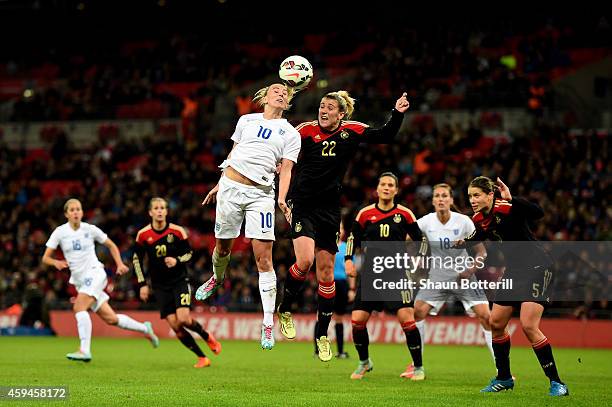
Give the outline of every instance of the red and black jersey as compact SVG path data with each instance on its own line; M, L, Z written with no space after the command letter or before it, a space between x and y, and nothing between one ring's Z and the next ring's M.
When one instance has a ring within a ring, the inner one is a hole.
M355 121L343 120L338 128L333 131L328 132L320 127L318 121L306 122L301 124L296 127L302 137L301 156L298 161L288 198L296 202L312 203L318 206L336 206L340 205L341 185L350 161L354 156L360 143L382 144L390 142L399 130L403 119L403 114L393 109L391 117L383 127L374 129L363 123Z
M361 241L405 241L407 235L414 241L418 242L423 241L424 236L419 228L415 217L411 210L401 205L395 205L389 210L385 211L379 208L377 204L372 204L362 209L358 214L351 227L351 231L348 239L345 259L352 259L356 248L361 247Z
M133 258L134 269L140 285L146 285L146 274L150 275L153 287L162 287L172 285L187 278L187 270L185 264L192 258L192 250L188 241L188 234L184 228L169 222L163 230L156 230L150 225L143 228L137 234L135 247ZM173 267L168 267L165 263L165 257L172 257L177 259L177 264ZM145 254L148 258L148 273L145 272L141 262L144 260Z
M472 218L475 225L475 231L465 240L469 242L479 242L487 240L499 242L538 242L530 227L530 223L544 216L544 212L540 206L521 197L513 197L511 201L495 198L492 209L486 216L481 212L476 213ZM513 265L528 266L535 266L550 263L550 258L539 243L526 245L506 244L495 245L504 253L505 260Z
M482 241L486 240L499 241L533 241L537 240L530 228L529 223L542 217L544 213L540 206L525 199L514 196L511 202L501 199L495 199L492 210L485 216L481 211L472 216L476 229L468 239L474 241Z

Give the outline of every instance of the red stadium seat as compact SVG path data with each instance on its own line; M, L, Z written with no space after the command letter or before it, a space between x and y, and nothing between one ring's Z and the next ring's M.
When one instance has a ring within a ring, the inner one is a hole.
M77 196L81 195L84 191L81 181L73 180L69 181L67 180L53 180L49 181L44 181L40 182L40 190L43 197L46 200L56 197Z

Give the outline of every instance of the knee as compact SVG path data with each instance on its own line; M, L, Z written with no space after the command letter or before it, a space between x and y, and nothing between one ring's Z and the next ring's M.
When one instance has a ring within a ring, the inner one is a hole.
M329 265L330 264L322 264L317 266L317 278L319 282L332 283L334 280L333 264Z
M101 316L101 317L105 323L106 323L109 325L117 325L118 323L118 317L115 315L103 315L105 316Z
M305 257L305 258L296 259L296 263L299 269L302 271L306 272L310 270L314 262L314 258L309 257Z
M177 324L178 328L189 326L191 323L191 318L189 315L183 316L178 316L177 314Z
M225 257L229 255L231 251L228 247L225 247L218 245L217 244L216 249L217 253L219 257Z
M480 323L484 328L488 330L491 328L490 319L490 315L488 314L479 314L478 317Z
M319 284L320 283L328 283L326 284L333 283L334 281L334 277L333 273L329 274L325 274L321 273L318 279Z
M425 319L427 311L427 307L421 304L416 304L414 310L414 317L416 321L420 321Z
M504 330L506 326L506 322L502 319L498 318L490 317L488 321L488 322L490 326L491 330L498 332Z
M271 254L267 254L265 255L261 255L256 257L256 261L257 267L260 272L267 272L273 270L273 268Z
M79 313L77 312L87 311L87 309L81 306L78 306L76 303L73 307L73 310L74 314Z
M538 325L530 322L521 321L522 330L528 339L537 338L539 335L540 330Z

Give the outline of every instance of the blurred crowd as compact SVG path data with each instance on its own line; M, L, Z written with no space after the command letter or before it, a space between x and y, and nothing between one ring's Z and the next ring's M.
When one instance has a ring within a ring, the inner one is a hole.
M48 156L41 157L0 146L0 310L41 296L48 307L68 307L75 290L67 284L68 273L43 267L40 261L46 241L54 228L65 222L62 205L69 196L77 197L84 203L85 221L98 225L117 243L126 262L130 259L136 232L149 222L147 207L150 197L161 196L168 198L171 221L187 227L195 254L190 266L193 284L198 285L210 276L214 218L214 206L200 207L201 199L219 178L217 166L230 150L228 140L212 140L205 137L190 143L177 143L175 138L157 136L135 142L118 139L83 150L74 148L64 137L56 137L47 147ZM412 209L417 217L430 213L432 186L441 181L453 185L456 206L466 214L470 214L466 193L467 185L474 176L483 174L504 179L514 193L535 200L545 209L545 217L533 226L540 240L611 240L610 176L612 165L609 160L609 134L590 131L575 133L563 128L541 124L528 134L518 135L506 143L487 144L477 123L467 128L451 125L437 126L429 121L412 120L392 145L362 147L353 160L345 181L343 212L346 218L351 219L360 207L374 201L378 174L390 170L399 175L401 189L396 201ZM236 245L225 286L209 303L200 305L247 311L259 308L257 273L248 242L241 239ZM137 308L152 306L140 303L133 275L121 278L113 276L112 262L105 247L99 246L99 257L108 266L110 298L116 307ZM281 282L294 259L285 220L279 213L276 218L277 240L274 247L275 268ZM316 288L312 274L299 307L303 311L313 310ZM601 310L610 310L606 302L592 301L579 308L582 316L594 316ZM573 310L577 304L556 304Z
M73 26L80 36L51 30L45 37L20 38L19 42L9 43L0 58L0 82L9 83L15 94L1 94L3 120L22 121L178 117L191 102L203 110L215 112L217 96L229 93L235 98L248 85L276 72L281 60L290 54L300 53L309 59L315 68L316 80L329 82L339 77L350 77L351 90L358 99L364 101L365 111L379 111L395 94L397 89L406 90L413 105L420 110L489 107L522 107L540 110L551 104L550 80L602 56L602 47L609 46L610 28L596 17L582 18L520 16L492 20L484 18L440 18L433 23L404 14L402 5L393 5L399 7L397 14L385 13L385 19L371 18L357 30L344 30L315 22L306 28L300 26L292 30L261 30L259 26L244 25L242 20L228 21L224 32L240 32L240 40L234 35L218 35L216 26L157 26L135 30L105 22L109 29L91 30L86 20L74 19Z

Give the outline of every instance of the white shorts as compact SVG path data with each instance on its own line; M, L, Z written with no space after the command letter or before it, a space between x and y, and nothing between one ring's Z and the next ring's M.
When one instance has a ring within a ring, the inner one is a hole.
M488 306L489 303L484 292L477 290L435 290L421 289L417 294L414 301L423 301L432 307L429 313L431 315L437 315L446 302L453 297L460 299L465 310L468 315L474 316L472 309L475 305L485 304Z
M97 300L90 307L92 311L97 312L103 304L109 300L109 296L104 290L107 284L107 280L106 273L102 267L99 267L87 273L77 276L79 277L72 276L70 282L75 285L77 292L85 294L95 298Z
M219 189L217 196L215 230L215 237L221 239L233 239L239 236L242 224L246 217L245 234L247 238L263 240L275 240L274 232L275 214L275 195L273 186L249 186L231 180L224 176L219 180Z

